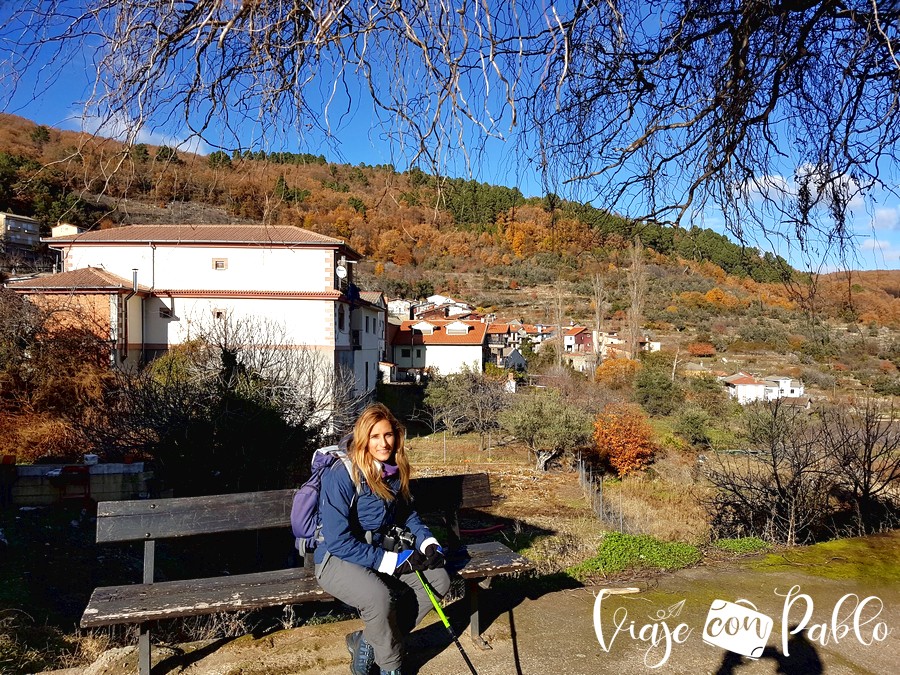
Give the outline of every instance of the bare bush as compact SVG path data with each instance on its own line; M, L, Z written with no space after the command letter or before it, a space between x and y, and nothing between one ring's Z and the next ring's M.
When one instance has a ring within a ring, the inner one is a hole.
M881 403L870 397L850 406L830 406L822 410L822 437L826 452L833 463L835 481L842 494L855 508L861 529L877 529L888 516L888 511L900 501L900 432L896 411L893 404Z
M161 476L182 495L283 487L296 483L304 473L311 449L347 429L364 401L356 391L354 374L338 367L317 350L285 344L281 327L258 319L228 316L195 326L192 339L149 365L139 374L118 373L116 387L80 428L93 447L110 460L136 452L153 459Z
M746 424L747 450L732 457L717 453L705 473L717 491L707 504L714 533L719 537L742 536L760 536L770 541L792 545L807 542L817 534L830 512L829 495L833 480L830 463L823 449L819 432L806 411L784 405L780 398L768 403L751 406L747 411Z

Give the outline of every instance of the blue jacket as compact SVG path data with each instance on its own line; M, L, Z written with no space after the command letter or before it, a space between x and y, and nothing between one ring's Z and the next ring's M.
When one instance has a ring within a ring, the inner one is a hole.
M323 474L319 498L319 517L321 540L315 550L314 560L317 564L323 562L326 552L343 560L389 574L393 573L397 565L397 553L384 551L381 547L381 541L384 531L393 524L407 527L416 537L416 547L423 552L430 543L438 543L410 505L400 498L388 501L373 493L363 478L358 497L356 487L344 463L338 460ZM400 480L398 474L386 480L394 495L399 491ZM372 532L372 544L366 541L366 532Z

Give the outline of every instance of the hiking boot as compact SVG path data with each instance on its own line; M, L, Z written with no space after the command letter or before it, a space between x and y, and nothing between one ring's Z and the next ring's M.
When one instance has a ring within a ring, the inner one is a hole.
M346 636L346 644L351 656L351 660L350 669L351 675L371 675L372 669L375 664L375 657L374 648L364 639L362 631L356 631Z
M382 669L380 672L380 675L402 675L401 670L399 669L392 670L390 671L386 671Z

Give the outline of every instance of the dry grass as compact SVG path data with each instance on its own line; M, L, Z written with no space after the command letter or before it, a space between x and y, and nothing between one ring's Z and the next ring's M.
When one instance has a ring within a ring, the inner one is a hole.
M485 465L489 468L498 465L527 466L530 462L528 449L521 445L510 443L508 437L493 434L484 438L484 446L481 450L478 434L467 434L459 436L453 436L437 433L429 436L417 437L407 441L410 459L414 468L452 466L456 471L468 465Z
M623 520L629 524L629 531L636 534L647 534L663 541L678 541L699 544L709 541L709 529L706 512L701 503L707 489L696 483L694 477L694 460L691 454L669 451L656 459L651 472L631 476L621 481L609 481L604 484L604 495L608 510L615 512L621 509Z

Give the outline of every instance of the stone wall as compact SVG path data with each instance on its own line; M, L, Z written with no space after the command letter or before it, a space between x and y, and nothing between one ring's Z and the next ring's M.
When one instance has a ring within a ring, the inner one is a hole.
M84 485L79 483L79 475L71 476L61 473L64 466L75 466L87 471L91 498L94 502L141 498L147 495L147 482L152 476L152 471L145 471L143 461L129 464L117 463L106 463L91 465L16 465L16 476L11 488L12 504L16 506L39 506L52 504L60 501L83 498L86 491Z

